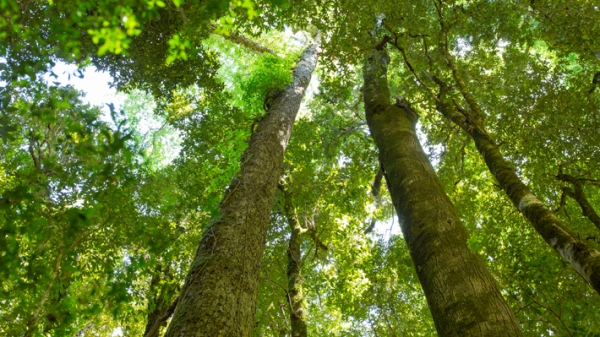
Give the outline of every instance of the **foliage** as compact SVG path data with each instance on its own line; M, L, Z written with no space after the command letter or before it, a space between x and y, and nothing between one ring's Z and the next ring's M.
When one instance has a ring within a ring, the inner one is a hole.
M201 232L215 212L226 187L239 168L239 161L247 141L270 98L291 81L291 72L300 46L291 31L320 29L324 43L319 75L298 120L285 158L283 177L288 181L302 225L315 227L316 237L328 247L325 252L310 235L303 238L302 272L310 335L342 336L433 336L433 323L403 237L385 230L398 227L385 185L379 202L371 194L371 185L380 165L363 117L360 72L365 54L388 35L390 58L391 95L407 98L420 113L419 126L423 145L470 235L469 247L486 261L527 336L597 336L600 332L597 320L600 299L570 266L553 253L502 192L468 137L436 111L437 79L450 85L449 99L457 106L469 106L441 49L446 44L470 95L482 108L486 127L522 180L578 235L579 240L598 250L600 236L574 200L566 197L561 207L562 187L571 185L555 178L560 171L584 180L584 191L595 210L600 209L598 150L600 130L600 90L592 79L600 70L598 34L600 11L592 1L345 1L341 2L235 1L98 1L34 2L4 1L0 3L0 272L0 335L112 335L117 327L126 335L142 335L149 313L176 297ZM286 252L289 233L279 200L273 208L256 311L255 336L280 336L289 332L289 308L286 302ZM40 78L59 59L109 71L117 88L130 93L122 111L104 112L83 103L76 89L47 84ZM266 44L281 56L257 55L210 34L214 22ZM375 232L363 232L375 220Z
M78 92L69 87L48 87L43 84L34 84L15 90L10 116L5 114L6 122L13 127L2 141L3 173L9 183L2 186L1 208L2 226L2 299L4 308L2 318L2 334L14 335L25 329L30 335L41 331L58 333L74 333L103 311L112 312L115 317L135 306L128 288L137 278L136 274L153 263L154 256L168 245L168 237L155 236L158 231L169 231L168 204L151 196L169 188L148 180L144 168L136 164L130 143L132 132L121 123L114 129L99 119L101 110L80 103ZM162 209L160 216L152 215L152 209Z
M258 117L263 115L268 100L287 85L292 82L292 76L291 71L295 57L293 54L282 60L278 57L270 54L265 54L256 60L247 68L248 74L241 74L238 81L239 85L239 90L242 94L238 103L239 108Z

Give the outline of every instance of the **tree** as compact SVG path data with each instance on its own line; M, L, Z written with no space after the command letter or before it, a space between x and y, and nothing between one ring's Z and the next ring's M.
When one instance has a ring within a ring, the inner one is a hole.
M467 234L421 148L414 128L419 116L406 100L397 99L395 106L391 104L387 80L387 65L389 58L381 45L368 56L364 69L364 93L366 117L369 128L379 150L379 159L398 215L402 220L402 230L410 251L440 336L495 336L500 334L520 336L522 332L514 315L502 297L496 284L483 263L467 248Z
M141 208L152 209L158 206L153 193L162 193L166 190L148 178L146 169L135 161L135 149L127 143L132 133L117 119L113 120L120 126L114 128L99 119L100 110L80 102L78 92L70 87L58 87L36 84L20 88L13 97L11 115L5 115L5 122L10 128L2 145L2 170L3 174L2 199L2 248L3 300L7 307L3 314L3 333L33 336L41 331L68 334L78 325L85 324L103 310L113 310L117 313L128 309L130 298L126 291L138 271L145 269L146 263L151 264L148 254L165 245L169 240L153 237L153 230L164 230L169 211L156 218L140 212ZM96 281L82 283L81 274ZM130 251L127 262L123 260L125 251ZM88 307L88 301L97 303Z
M301 235L307 230L302 228L298 219L295 209L292 197L289 192L285 190L285 187L279 187L282 191L284 200L284 210L290 230L290 236L287 254L287 281L286 299L289 306L290 318L291 336L296 337L307 337L306 314L302 286L301 266L302 258L301 244L302 240Z
M407 102L420 115L414 129L432 169L422 186L436 185L438 195L446 194L454 206L453 224L463 224L457 245L473 262L496 302L494 306L465 291L463 299L474 303L465 319L475 322L495 307L514 328L510 308L525 336L590 336L598 334L597 315L600 299L593 288L595 261L600 242L594 221L600 202L597 191L600 95L597 86L600 13L592 1L488 1L446 2L433 0L313 2L263 1L119 1L20 2L8 0L0 4L0 299L0 335L160 335L173 311L199 239L209 242L223 211L241 189L233 185L255 154L242 156L249 144L255 144L265 108L277 102L277 91L289 83L303 32L319 30L324 38L316 77L295 121L294 132L269 181L268 199L262 204L253 249L266 252L259 268L260 254L252 254L252 271L243 281L250 286L237 311L244 314L242 335L279 336L289 334L296 309L288 304L289 280L301 281L307 335L350 336L424 336L460 327L460 323L447 323L453 316L440 314L444 297L431 293L423 273L436 278L451 264L425 270L414 264L411 253L437 251L395 230L417 228L407 214L396 221L393 205L403 205L393 182L374 193L380 170L377 149L399 150L395 140L374 144L362 112L367 105L361 69L377 38L387 38L389 60L387 74L390 98L400 95L399 107L389 107L403 118ZM76 91L53 84L49 70L58 60L109 71L117 88L131 95L122 112L85 106ZM291 234L284 210L284 195L275 188L283 175L299 225L310 230L298 246L301 258L288 260ZM238 275L251 269L237 261L208 261L206 265ZM200 322L219 310L189 312L190 320ZM301 278L288 275L288 263L300 259ZM390 182L408 172L392 173L384 166ZM444 286L461 287L461 278ZM519 208L524 195L531 203ZM231 231L230 240L245 231ZM217 244L226 242L221 232Z
M206 230L200 242L167 333L167 337L182 334L202 336L250 335L253 327L253 315L258 289L258 281L269 215L274 199L285 150L304 93L316 64L319 44L315 41L304 51L294 71L292 83L273 97L273 101L251 137L241 161L240 172L233 180L219 207L219 215Z

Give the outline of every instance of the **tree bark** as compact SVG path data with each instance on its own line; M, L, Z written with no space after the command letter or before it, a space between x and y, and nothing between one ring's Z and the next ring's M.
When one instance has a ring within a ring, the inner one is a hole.
M307 337L306 312L304 306L304 300L302 287L301 264L301 251L302 235L305 231L301 226L297 218L291 194L282 188L284 197L284 211L291 231L287 253L288 262L287 271L288 290L287 294L290 311L291 337Z
M483 124L482 113L474 113L458 105L457 101L449 102L444 96L449 90L449 86L438 79L434 79L440 87L440 92L436 98L438 111L470 135L489 170L497 180L499 185L519 211L525 216L548 245L561 255L591 286L600 295L600 252L580 241L564 224L529 188L518 176L514 168L503 157L496 143L487 132ZM456 67L446 45L441 44L441 48L450 67L456 69ZM476 106L476 111L482 111L474 100L467 101L471 109ZM466 88L464 84L458 88L465 97ZM459 73L457 69L455 75ZM456 112L456 108L460 113Z
M600 252L580 241L564 224L529 188L518 176L514 168L503 158L498 145L488 133L484 125L484 114L480 106L469 92L451 55L448 48L446 32L442 26L439 46L448 66L452 72L459 91L471 109L470 111L460 106L457 101L444 97L450 90L450 86L434 76L431 78L440 88L439 94L435 94L420 78L409 62L402 48L395 45L402 53L406 64L417 80L429 93L436 100L436 108L442 115L465 131L473 140L478 151L483 158L489 170L497 180L500 186L520 212L526 217L548 245L561 255L588 283L600 295Z
M251 136L248 147L242 157L242 162L237 178L233 179L219 206L220 215L211 221L200 241L177 306L166 335L170 337L193 336L220 337L250 336L254 325L254 315L259 285L260 271L270 213L274 201L284 155L301 101L317 62L318 42L314 42L302 54L293 74L293 82L274 98L272 105Z
M394 204L401 222L402 232L407 243L438 332L439 336L523 336L518 321L501 295L497 285L482 260L470 251L467 246L468 233L460 221L453 206L435 172L424 153L416 135L415 126L418 116L406 101L398 100L395 106L391 104L387 78L387 67L389 59L385 50L371 52L363 69L366 119L372 136L379 150L379 157Z
M580 180L572 176L565 174L561 172L557 175L557 179L563 181L572 183L574 187L574 190L567 188L563 188L563 192L576 201L579 205L582 210L583 215L586 216L600 231L600 217L593 207L589 202L586 197L583 190L583 185L585 181Z
M545 241L567 261L571 264L574 269L589 283L596 292L600 294L600 253L578 240L574 234L570 232L560 219L521 181L513 167L504 159L497 145L485 131L480 129L475 126L471 126L470 134L473 139L478 150L483 157L490 171L496 178L501 188L505 191L509 198L517 208L530 222Z

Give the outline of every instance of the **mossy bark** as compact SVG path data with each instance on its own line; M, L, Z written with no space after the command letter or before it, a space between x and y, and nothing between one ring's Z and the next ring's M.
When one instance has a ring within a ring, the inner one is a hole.
M448 48L447 29L443 25L440 37L440 49L444 56L458 86L458 90L467 103L470 109L466 109L460 106L455 100L451 100L445 96L450 90L449 86L440 80L434 77L434 81L440 86L440 92L436 98L438 111L461 128L470 135L487 166L509 198L521 213L528 219L535 229L549 245L563 257L592 287L600 295L600 253L579 240L558 218L529 188L518 176L514 168L503 157L498 146L487 132L484 123L485 113L470 93Z
M302 285L301 266L301 251L302 235L305 231L301 226L297 218L291 194L283 189L284 199L284 210L290 229L290 236L287 253L288 262L287 271L287 276L288 286L287 297L290 313L291 337L307 337L306 312L304 306L304 301Z
M471 252L467 246L468 233L460 221L453 206L435 172L423 151L416 134L415 127L417 115L406 101L398 101L396 105L391 105L387 77L387 64L389 60L386 51L373 51L368 58L364 68L364 93L367 122L372 136L379 150L379 157L395 208L401 221L402 232L407 243L420 281L427 299L439 336L523 336L521 329L512 311L501 295L498 286L481 259Z
M166 335L170 337L193 336L217 337L250 336L253 328L262 259L271 209L274 202L284 154L301 101L317 61L318 43L313 43L302 54L293 74L293 82L273 100L272 105L251 136L248 147L243 155L239 174L232 182L219 207L220 216L212 221L203 234L199 244Z
M591 286L600 295L600 252L590 247L578 239L567 227L530 189L518 176L515 169L505 160L500 151L499 147L487 132L480 118L476 118L473 113L463 108L460 113L455 112L454 105L445 98L445 93L449 90L447 85L438 80L440 87L440 93L437 98L437 108L440 113L460 127L471 136L478 151L483 158L489 170L497 180L499 185L519 211L525 216L548 245L561 255Z
M596 292L600 294L600 253L579 240L545 204L534 195L527 185L525 185L517 175L515 170L502 156L498 147L485 132L479 132L476 128L470 132L480 153L483 157L488 167L510 199L519 210L533 225L536 230L548 244L570 263L577 272L583 276Z

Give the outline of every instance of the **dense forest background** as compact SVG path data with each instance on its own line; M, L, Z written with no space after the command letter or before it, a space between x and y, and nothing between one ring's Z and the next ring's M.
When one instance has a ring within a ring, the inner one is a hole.
M600 88L600 4L586 0L359 1L217 0L28 1L0 0L0 336L407 336L600 336ZM72 76L82 76L85 68L110 73L113 86L127 96L124 105L99 107L84 103L83 93L55 81L54 66L60 62L79 66ZM484 329L504 321L506 335Z

